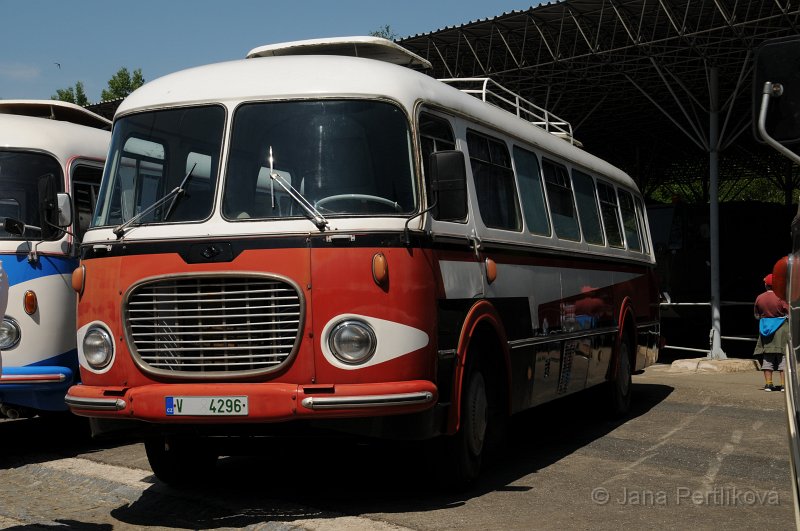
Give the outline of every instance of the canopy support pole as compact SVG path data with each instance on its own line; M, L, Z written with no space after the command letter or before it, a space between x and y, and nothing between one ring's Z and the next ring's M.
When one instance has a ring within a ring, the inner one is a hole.
M720 289L719 232L719 104L719 72L717 67L713 66L709 72L710 109L709 116L709 186L710 208L709 216L710 224L710 263L711 313L710 352L708 357L712 359L726 359L727 357L721 346Z

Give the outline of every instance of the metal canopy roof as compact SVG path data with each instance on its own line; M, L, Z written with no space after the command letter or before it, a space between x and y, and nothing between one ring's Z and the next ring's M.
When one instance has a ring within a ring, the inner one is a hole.
M431 61L435 78L487 76L572 123L575 136L588 150L623 168L638 180L645 193L656 183L675 178L675 159L696 158L701 164L715 146L728 157L749 157L764 150L754 144L750 130L751 66L754 50L766 39L800 34L800 5L784 0L679 0L564 0L399 40L401 45ZM718 78L719 140L713 147L710 141L711 82ZM730 163L721 170L721 179L736 179L742 164ZM705 178L695 165L688 166L695 180Z

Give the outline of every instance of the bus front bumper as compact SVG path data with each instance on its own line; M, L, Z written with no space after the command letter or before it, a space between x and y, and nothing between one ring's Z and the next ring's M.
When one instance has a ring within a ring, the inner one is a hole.
M154 384L133 388L80 385L71 386L64 400L74 414L83 416L141 420L150 422L171 423L238 423L277 422L303 418L353 418L413 413L432 408L438 399L437 387L428 380L375 383L370 384L302 385L283 383L172 384ZM246 414L231 415L191 414L178 415L170 407L176 399L211 398L224 400L244 397L247 401Z
M67 409L63 399L65 391L75 383L75 374L71 368L60 366L34 366L12 367L5 366L0 379L0 403L17 405L39 410L56 411L63 411Z

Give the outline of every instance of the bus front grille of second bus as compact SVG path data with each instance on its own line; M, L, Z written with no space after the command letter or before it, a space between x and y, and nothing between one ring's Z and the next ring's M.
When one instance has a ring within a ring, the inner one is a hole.
M272 372L284 365L296 352L303 323L304 307L301 291L287 279L263 275L222 274L218 275L184 276L180 275L148 280L132 287L125 298L126 333L134 360L146 372L181 378L200 378L246 376Z

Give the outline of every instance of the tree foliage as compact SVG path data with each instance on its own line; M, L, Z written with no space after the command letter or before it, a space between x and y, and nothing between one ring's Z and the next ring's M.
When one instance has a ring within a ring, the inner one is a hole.
M388 24L376 30L369 33L370 36L379 37L394 41L398 36L392 29Z
M112 100L126 97L145 82L140 68L133 71L133 73L129 72L127 68L122 67L108 80L108 89L102 90L101 99L104 101ZM71 86L64 89L57 89L55 94L51 96L51 99L69 102L84 106L88 105L89 101L85 93L83 83L79 80L74 87Z
M84 90L83 82L77 81L74 87L70 86L65 89L57 89L56 94L50 97L51 99L73 103L81 106L85 106L89 103Z
M126 97L137 88L144 84L145 81L140 68L133 71L132 76L126 67L122 67L108 82L108 89L102 91L101 98L105 101Z

